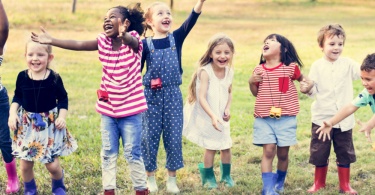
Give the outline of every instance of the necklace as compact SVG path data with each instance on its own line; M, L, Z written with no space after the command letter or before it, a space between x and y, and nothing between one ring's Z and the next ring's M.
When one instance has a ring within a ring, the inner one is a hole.
M34 93L34 101L35 105L36 113L38 113L38 101L40 93L41 86L43 82L45 79L46 74L47 74L48 69L47 68L42 79L39 85L38 89L38 93L36 95L36 90L34 82L36 81L33 79L32 72L30 72L30 74L32 81Z

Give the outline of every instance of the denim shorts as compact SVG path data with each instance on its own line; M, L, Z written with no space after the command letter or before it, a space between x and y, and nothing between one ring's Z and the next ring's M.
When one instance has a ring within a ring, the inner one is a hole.
M262 146L264 144L275 144L280 147L295 145L297 142L296 135L297 123L296 116L283 116L279 119L271 118L270 117L260 118L255 118L253 130L253 144L258 146Z

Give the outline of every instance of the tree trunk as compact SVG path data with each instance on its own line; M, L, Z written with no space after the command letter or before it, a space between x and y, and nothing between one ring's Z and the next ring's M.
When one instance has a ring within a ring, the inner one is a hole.
M75 13L76 7L76 0L73 0L72 11L72 13Z

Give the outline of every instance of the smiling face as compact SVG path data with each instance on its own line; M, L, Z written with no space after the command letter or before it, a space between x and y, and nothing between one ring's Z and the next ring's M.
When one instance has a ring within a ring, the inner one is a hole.
M25 55L28 67L31 71L35 73L39 73L43 72L47 69L50 62L53 59L53 55L48 52L48 46L37 43L31 41L31 42L28 43L26 47L26 51Z
M274 36L270 38L265 40L264 43L262 50L262 54L264 59L280 59L280 53L281 43L277 41L276 37Z
M231 63L232 58L233 56L233 52L227 43L223 42L225 43L219 44L216 46L215 46L210 55L210 57L212 60L212 65L215 67L220 68L224 68Z
M116 8L109 9L104 19L103 28L104 31L107 37L116 38L119 34L119 23L118 18L123 19L124 16L120 13L120 10Z
M338 59L341 54L343 50L344 44L344 37L341 35L334 35L332 36L326 36L324 42L322 47L321 45L321 48L324 54L324 58L328 61L330 62L334 62Z
M361 73L362 85L366 88L369 93L370 94L374 95L375 93L375 70L373 69L369 71L362 70Z
M153 36L157 37L159 36L161 37L166 36L169 31L170 31L173 19L172 18L171 11L169 7L165 4L164 3L160 3L155 5L150 8L151 13L150 18L146 18L146 22L152 29L155 35Z

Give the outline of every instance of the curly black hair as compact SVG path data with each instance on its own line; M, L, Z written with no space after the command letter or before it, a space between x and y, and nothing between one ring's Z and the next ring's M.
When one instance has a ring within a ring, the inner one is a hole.
M120 13L125 17L121 19L123 23L127 18L131 23L128 29L128 32L134 30L140 35L142 35L145 29L145 20L143 16L144 14L144 12L142 8L140 3L134 3L136 4L131 4L126 7L122 6L117 6L110 9L116 8L119 9Z

